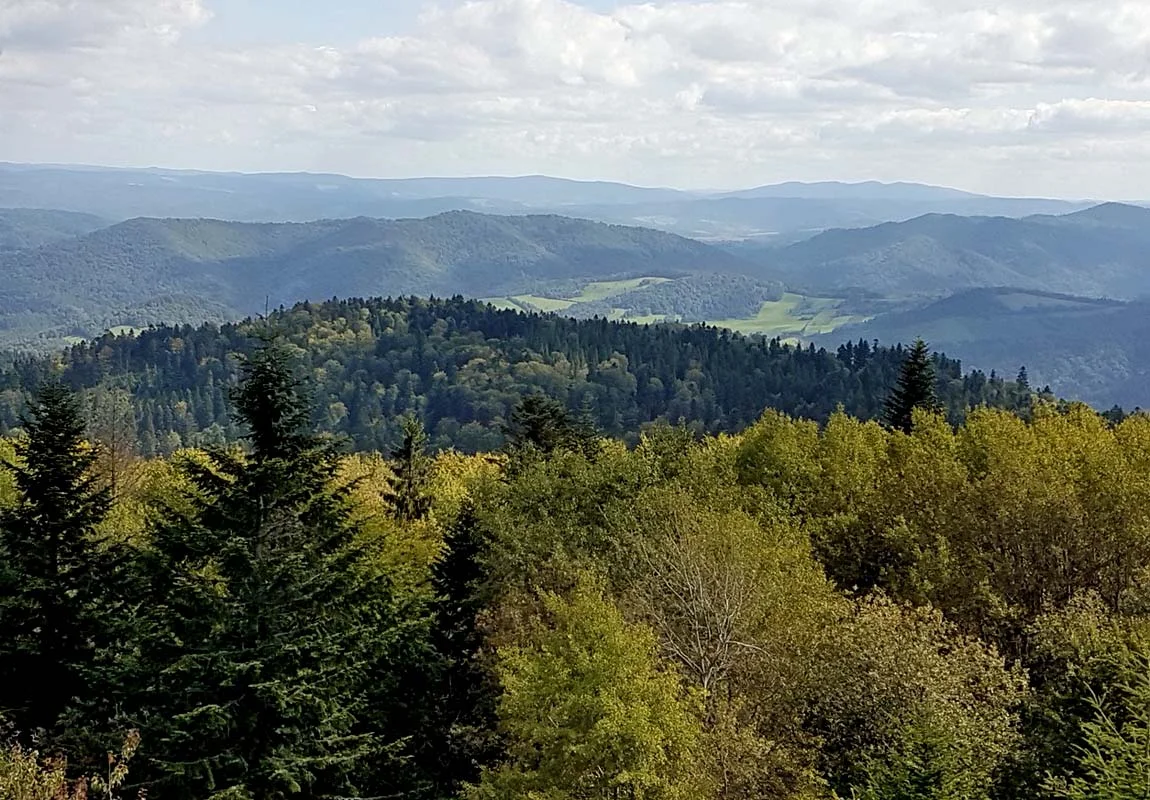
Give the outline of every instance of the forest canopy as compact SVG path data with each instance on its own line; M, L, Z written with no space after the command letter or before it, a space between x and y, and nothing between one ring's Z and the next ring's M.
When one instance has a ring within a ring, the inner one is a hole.
M601 431L633 443L649 423L684 421L696 434L741 431L768 408L823 422L839 407L862 419L882 418L886 393L895 382L904 356L903 347L883 347L864 341L845 344L832 352L700 325L641 325L597 319L585 320L501 310L477 301L403 298L304 303L272 313L268 319L223 325L156 327L75 345L58 358L20 359L0 373L0 431L16 428L29 389L54 374L102 408L129 409L143 453L150 455L235 440L241 434L226 399L239 378L241 359L272 331L291 348L310 381L314 423L321 429L348 437L358 451L387 451L399 440L402 416L411 412L423 419L433 448L478 452L500 448L513 409L524 396L541 393L588 417ZM1029 408L1032 389L994 375L963 371L960 363L937 353L933 357L937 396L952 421L960 421L968 408L982 404L1015 409Z
M246 351L223 401L240 438L155 458L117 446L77 394L58 381L43 380L7 450L0 499L0 711L15 737L0 756L0 784L24 791L77 792L86 776L108 774L117 794L198 800L346 797L457 798L784 798L828 800L1132 797L1143 791L1149 724L1150 418L1138 413L1117 422L1083 407L1029 398L1024 413L982 406L951 422L922 385L922 348L894 364L900 380L885 423L836 410L820 422L769 409L735 435L661 422L643 428L630 444L596 429L593 415L537 393L515 402L499 448L473 456L449 449L432 454L419 410L388 421L401 433L388 451L350 453L315 420L316 367L287 333ZM827 364L855 358L739 341L745 353L777 351Z

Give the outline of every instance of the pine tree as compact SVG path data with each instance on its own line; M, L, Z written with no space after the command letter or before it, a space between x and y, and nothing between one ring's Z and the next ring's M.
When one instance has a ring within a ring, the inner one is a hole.
M574 417L563 404L556 400L539 394L533 394L524 398L514 410L505 431L508 452L517 457L547 456L561 450L581 453L592 458L598 449L598 433L587 417Z
M437 597L434 604L435 620L432 641L436 655L435 683L431 701L435 709L427 744L436 784L435 797L456 797L462 785L478 780L481 768L492 763L499 753L498 737L494 734L499 687L490 653L484 650L484 635L477 618L486 604L482 558L486 543L484 529L472 505L467 503L446 533L444 555L433 565L432 584Z
M1024 366L1021 366L1016 378L1016 382L1021 390L1028 392L1030 391L1030 386L1027 368Z
M245 381L234 397L239 417L250 428L248 456L216 449L205 460L186 459L180 469L194 489L156 526L151 570L155 633L144 645L140 679L146 686L141 710L145 755L167 798L351 795L356 764L378 753L374 733L356 723L371 665L377 664L392 626L385 614L387 586L381 578L367 584L356 569L347 493L331 489L339 463L335 445L309 431L309 409L285 351L275 344L264 346L245 366Z
M910 434L912 427L912 411L917 408L933 411L938 409L935 387L936 379L935 369L927 344L920 338L915 341L903 361L897 383L885 402L885 420L888 426Z
M403 439L401 445L391 452L393 476L389 481L389 497L397 519L408 522L424 519L430 511L431 503L428 487L433 460L426 453L428 438L422 423L415 415L408 415L402 420Z
M109 492L99 486L93 470L97 455L84 440L84 424L76 397L58 382L44 385L24 422L26 438L17 443L18 464L11 465L20 497L19 504L0 518L0 713L24 732L46 731L50 739L68 701L89 697L97 650L108 643L110 623L103 597L108 590L116 552L101 541L96 529L109 511Z

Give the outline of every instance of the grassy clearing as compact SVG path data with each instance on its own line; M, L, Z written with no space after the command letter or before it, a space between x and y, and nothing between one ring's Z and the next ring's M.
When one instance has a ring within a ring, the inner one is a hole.
M510 297L510 299L521 307L531 310L546 312L556 312L565 310L574 304L573 300L559 299L536 295L527 294Z
M747 334L763 334L792 340L801 337L829 333L847 324L866 321L869 317L842 313L843 300L837 298L811 297L787 292L780 300L764 302L756 315L750 318L713 320L708 323ZM497 307L532 312L563 312L580 303L595 302L617 296L645 285L667 282L667 278L646 277L626 280L592 282L588 284L574 297L563 299L530 294L484 299ZM628 308L614 307L607 315L607 319L628 321L642 324L664 322L666 318L660 315L643 316L631 315Z
M667 282L672 279L660 277L642 277L633 279L591 282L584 286L578 295L567 298L560 298L531 294L483 298L483 301L491 304L498 308L534 312L563 312L575 304L599 301L622 294L644 286ZM611 318L623 318L624 309L617 309Z
M865 321L867 317L843 314L838 310L843 301L836 298L809 297L786 292L780 300L764 302L756 316L745 319L714 320L710 324L748 334L756 333L786 337L828 333L846 324Z
M507 297L488 297L481 298L481 302L487 303L500 310L523 310L519 304Z
M587 284L577 296L571 298L573 302L591 302L610 298L647 285L654 285L670 281L672 279L660 277L643 277L634 279L594 282Z

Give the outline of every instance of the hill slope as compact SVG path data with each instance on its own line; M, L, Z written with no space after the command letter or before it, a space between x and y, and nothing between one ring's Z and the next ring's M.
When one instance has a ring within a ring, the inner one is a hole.
M107 225L107 221L93 215L63 211L13 208L9 209L0 208L0 251L33 248L92 232Z
M788 284L825 290L861 289L885 295L940 294L966 288L1002 286L1131 299L1150 293L1150 208L1109 204L1062 216L1034 216L1023 219L929 215L899 223L888 223L865 229L827 231L808 240L762 254L761 261L774 276Z
M423 416L438 445L478 451L498 446L511 409L522 396L538 391L560 399L574 410L586 409L603 431L633 437L643 424L658 419L689 421L696 430L735 431L754 421L768 407L823 420L841 403L852 414L868 418L879 414L903 357L901 350L863 346L838 354L787 346L703 326L653 326L502 311L472 300L427 301L402 299L334 301L301 305L272 316L271 322L155 328L133 336L110 336L71 348L63 355L63 378L77 387L128 387L133 393L142 447L146 452L169 451L182 445L218 442L237 434L223 399L240 372L236 353L250 352L257 331L271 327L296 345L316 386L317 421L325 428L347 435L360 449L387 449L395 443L399 414L415 410ZM1015 387L974 374L963 377L958 363L939 358L939 391L956 419L968 405L983 402L1008 406L1025 400ZM22 361L0 373L0 429L17 423L24 392L52 369L52 358Z
M917 309L885 315L861 325L842 328L833 335L816 340L830 345L842 337L853 336L883 342L910 341L919 335L938 348L985 369L1013 376L1021 366L1026 366L1033 385L1050 385L1056 394L1083 400L1103 409L1117 404L1127 408L1150 407L1150 302L1127 303L1005 288L968 290Z
M305 223L258 224L197 220L136 219L71 240L33 250L0 254L0 273L8 277L0 289L0 343L11 345L97 334L108 327L232 320L271 305L341 296L421 294L512 294L553 282L618 276L657 276L740 271L747 266L736 257L698 242L655 231L553 216L498 217L465 212L452 212L425 219L385 220L363 218Z

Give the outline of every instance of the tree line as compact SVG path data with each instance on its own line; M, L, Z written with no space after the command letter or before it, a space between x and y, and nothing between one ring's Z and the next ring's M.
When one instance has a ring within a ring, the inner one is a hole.
M653 326L502 311L477 301L403 298L305 303L273 313L270 319L227 325L159 327L77 344L57 358L17 359L0 373L0 433L17 427L28 389L55 374L122 427L148 456L238 440L242 430L231 415L228 396L241 375L241 357L252 353L264 328L272 326L295 352L315 390L312 421L319 429L346 436L359 451L385 451L401 433L399 420L411 412L424 421L432 448L480 452L500 449L511 412L524 397L539 392L560 400L570 411L585 415L603 432L635 444L644 425L684 420L698 434L740 431L755 421L765 407L825 422L838 406L862 419L881 419L885 394L898 375L905 349L862 341L845 344L834 352L741 335L708 326ZM963 371L959 361L932 355L938 399L953 423L960 421L967 408L983 404L1019 410L1029 407L1032 389L997 375Z

